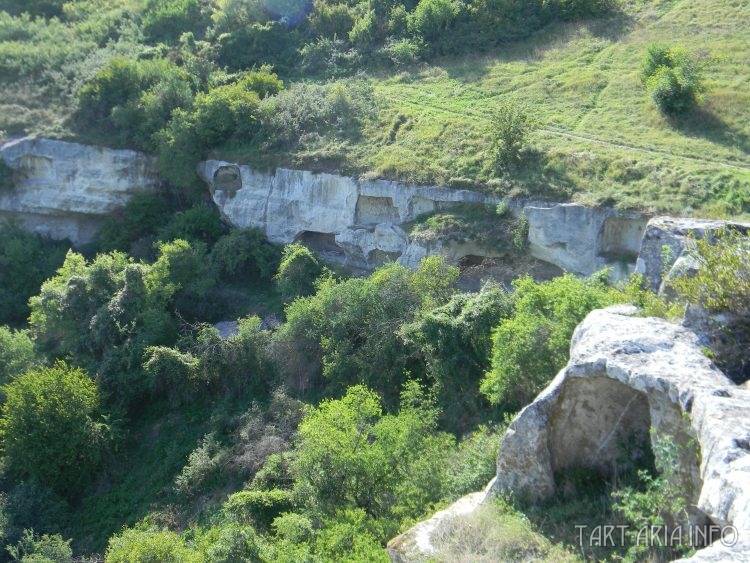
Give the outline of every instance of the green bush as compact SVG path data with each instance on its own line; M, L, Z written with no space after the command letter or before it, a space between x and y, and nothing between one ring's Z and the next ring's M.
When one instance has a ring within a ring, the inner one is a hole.
M405 370L422 368L406 350L406 346L397 331L400 325L411 321L420 310L429 310L445 302L453 292L452 286L458 275L458 270L445 264L440 257L430 257L423 260L416 272L394 263L379 268L368 278L357 278L339 282L329 278L322 281L314 295L294 301L286 307L287 322L274 335L274 348L283 373L289 378L304 375L312 382L321 372L326 379L329 392L342 392L350 385L363 382L383 395L389 408L398 400L398 390L403 382Z
M7 384L10 380L34 367L38 360L36 354L34 343L31 339L27 330L22 330L16 331L4 326L0 326L0 384Z
M210 147L225 142L232 136L245 137L250 137L254 131L254 126L260 101L259 94L248 88L248 83L241 82L233 84L216 87L205 93L199 93L196 97L194 105L194 121L195 133L205 147Z
M225 230L222 224L220 216L216 209L203 206L198 206L179 212L172 216L168 223L161 228L158 233L158 239L165 242L181 239L186 240L192 243L199 242L211 245L221 237Z
M278 270L274 278L280 293L286 301L290 301L298 297L310 295L315 292L315 283L317 279L323 272L323 268L315 254L307 248L300 244L294 243L284 248Z
M52 367L27 372L17 378L5 388L6 401L2 408L0 429L5 457L12 474L20 478L36 479L61 494L72 498L87 484L100 459L101 448L106 437L106 426L95 421L100 404L96 385L84 371L59 362Z
M280 255L279 249L268 241L263 233L257 229L251 228L247 229L234 229L219 239L212 250L211 255L211 264L215 272L225 280L244 280L248 278L257 278L270 280L279 267Z
M408 29L413 35L422 39L433 46L439 42L455 23L461 11L461 4L453 0L420 0L413 12L408 16Z
M492 348L492 330L502 318L509 316L512 312L512 300L509 293L498 286L488 285L477 294L460 294L455 296L446 304L418 316L415 322L401 326L400 334L409 348L417 350L425 363L430 380L442 411L441 422L444 428L459 432L473 425L478 417L487 411L488 406L484 397L479 391L479 382L482 376L490 367L490 359Z
M698 103L700 94L705 90L702 80L699 66L692 56L682 47L670 47L662 45L650 45L642 66L641 78L658 108L666 115L681 115L693 109Z
M22 563L73 563L73 552L70 546L71 540L64 540L60 534L36 536L32 530L28 529L24 531L22 538L15 546L7 546L7 550L14 561L18 561Z
M126 529L121 533L110 538L104 559L106 563L201 563L206 560L197 550L187 545L183 538L174 532L141 526L139 527Z
M146 6L142 26L144 34L152 42L164 41L169 42L176 42L184 32L192 31L200 37L210 21L207 14L203 9L204 3L200 0L149 0Z
M294 507L293 497L291 491L279 489L255 490L242 491L230 495L223 507L224 511L240 522L246 524L252 524L263 529L268 529L275 518L285 512L291 511Z
M481 382L481 390L493 404L500 404L509 409L518 409L533 399L565 364L568 360L570 341L575 328L591 310L604 307L623 299L622 295L607 286L601 277L595 276L587 281L568 274L548 282L536 283L529 276L514 281L514 312L509 318L502 320L493 335L492 367Z
M79 90L76 123L86 131L98 137L111 136L121 145L130 145L152 151L157 147L157 133L166 125L176 108L189 108L192 104L194 85L189 74L175 64L162 59L134 61L123 58L114 58Z
M373 518L407 518L420 516L429 504L442 498L446 479L446 458L453 444L453 437L436 431L438 411L416 383L408 383L403 390L399 414L383 415L380 398L363 385L351 386L342 399L323 401L318 407L310 409L299 426L299 442L294 466L297 477L296 494L308 504L329 514L342 510L359 508Z
M222 525L218 531L218 536L206 550L206 559L213 563L241 563L261 560L260 553L261 540L253 528L235 523Z
M492 153L494 168L499 172L510 169L520 160L522 151L528 144L530 135L535 127L535 123L526 106L518 101L508 101L499 106L492 118Z

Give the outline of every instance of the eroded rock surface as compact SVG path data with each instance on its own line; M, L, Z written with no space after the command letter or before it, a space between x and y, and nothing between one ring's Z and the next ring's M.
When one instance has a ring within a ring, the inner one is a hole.
M89 242L105 216L122 207L133 194L156 188L159 182L155 161L143 154L128 150L115 150L47 139L25 138L8 142L0 147L0 157L16 172L17 182L13 189L0 194L0 217L15 218L28 229L59 239L68 238L76 244Z
M687 251L688 237L702 238L724 228L736 229L745 232L750 232L750 224L728 221L665 217L657 217L649 221L644 233L638 254L636 266L636 272L643 275L645 280L653 291L659 291L664 289L662 282L666 279L672 279L691 269L691 260Z
M699 551L692 560L729 560L750 547L750 452L744 445L750 437L750 392L732 383L702 352L698 337L687 329L660 319L634 317L632 307L615 307L593 312L579 325L572 340L570 361L546 389L515 418L502 441L494 489L538 499L550 496L555 492L554 472L574 465L583 465L607 472L617 460L618 443L633 443L651 427L653 441L669 437L682 446L679 475L682 490L696 501L691 521L698 523L703 517L718 525L734 525L739 531L739 541L732 549L718 544ZM697 464L690 447L692 438L700 449L700 460Z
M424 256L439 254L455 265L467 257L504 258L511 249L477 245L471 242L419 240L408 237L406 225L425 213L444 210L461 203L498 204L499 198L473 191L411 186L398 182L381 180L365 181L345 176L279 168L273 173L258 172L245 165L209 160L199 165L199 174L210 187L213 198L226 219L236 227L259 227L273 242L288 243L316 234L332 235L347 264L356 268L371 269L387 261L396 261L409 267L416 267ZM575 204L528 204L513 200L509 210L516 215L523 213L528 217L530 252L533 257L577 274L589 275L606 266L613 266L618 278L625 277L633 267L647 219L637 213L624 213L613 209L591 208Z
M543 499L556 493L555 472L566 467L587 466L605 474L622 461L618 448L624 443L647 448L667 436L681 446L676 477L680 487L694 502L689 516L692 524L733 525L737 530L736 544L727 546L718 541L696 552L691 561L745 561L750 547L750 389L733 384L702 352L698 337L688 329L660 319L636 317L634 307L618 306L592 312L577 328L572 340L570 361L547 388L513 420L502 441L498 458L497 476L491 486L491 492L505 491L531 499ZM394 561L423 560L429 553L418 546L430 544L423 539L389 544ZM403 536L410 539L426 533L421 523Z

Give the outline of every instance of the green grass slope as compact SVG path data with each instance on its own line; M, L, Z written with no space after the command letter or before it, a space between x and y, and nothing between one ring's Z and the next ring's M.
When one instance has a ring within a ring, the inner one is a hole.
M489 116L500 102L509 98L526 102L540 125L532 140L537 150L523 169L500 184L500 188L524 195L567 197L589 203L612 203L649 210L720 215L750 213L750 27L750 2L703 0L633 2L616 16L587 23L553 26L521 43L490 54L446 59L421 69L373 81L382 106L380 129L372 128L354 152L363 166L378 175L402 177L421 182L461 183L466 179L493 183L488 153L491 137ZM708 90L699 111L676 120L668 120L658 112L639 80L640 64L649 43L681 44L701 58ZM394 132L384 115L401 126Z

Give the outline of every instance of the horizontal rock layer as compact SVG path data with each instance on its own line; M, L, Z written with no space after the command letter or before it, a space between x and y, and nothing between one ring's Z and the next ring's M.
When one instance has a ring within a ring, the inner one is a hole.
M8 142L0 147L0 156L15 172L17 182L14 188L0 193L0 217L14 218L27 228L58 239L67 238L78 244L90 241L103 218L124 205L132 194L155 189L159 183L158 171L153 159L135 151L115 150L47 139L25 138Z
M392 259L413 268L425 255L442 254L455 263L467 256L503 258L509 249L436 241L421 241L410 238L402 227L425 213L447 209L458 203L499 204L499 198L477 192L436 187L415 187L398 182L381 180L367 181L345 176L279 168L273 173L258 172L246 166L211 159L199 165L199 174L210 187L213 198L226 219L236 227L258 227L274 242L287 243L315 236L332 253L339 251L342 260L353 267L372 268ZM588 275L606 266L614 266L617 278L626 276L634 264L647 218L637 213L625 213L605 208L591 208L574 204L535 204L512 202L510 210L517 215L523 212L528 219L530 250L532 256L574 273Z

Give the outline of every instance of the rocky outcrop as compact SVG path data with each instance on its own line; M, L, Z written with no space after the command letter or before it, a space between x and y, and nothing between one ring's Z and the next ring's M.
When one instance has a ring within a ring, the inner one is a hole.
M689 237L702 238L706 235L710 236L719 229L726 228L735 229L744 232L750 232L750 224L730 221L707 220L684 218L658 217L649 221L642 238L635 270L642 275L649 286L654 291L663 290L662 283L665 279L672 279L689 271L692 267L691 260L688 253L688 243Z
M628 443L636 456L666 437L681 446L674 479L679 479L678 487L691 499L690 523L736 527L737 536L698 550L691 561L740 561L750 548L750 390L734 384L720 372L702 352L698 336L685 328L660 319L636 317L634 307L620 306L592 312L574 332L569 363L540 395L514 418L501 442L496 477L490 487L492 492L506 491L532 500L546 498L556 493L555 472L569 467L584 466L606 473L623 460L618 455L621 444ZM429 555L429 528L420 524L389 545L394 561L422 560ZM657 457L662 450L652 447Z
M153 159L135 151L109 149L47 139L25 138L8 142L0 147L0 156L16 173L17 182L12 190L0 192L0 217L14 218L29 229L59 239L67 238L78 244L89 242L105 216L122 207L131 195L141 191L155 189L159 182L157 169Z
M434 537L442 525L451 520L475 511L487 497L487 491L468 494L463 497L444 510L438 512L429 519L419 523L402 534L388 542L387 549L389 555L394 563L406 563L414 561L425 561L435 554L437 550Z
M621 279L629 275L629 267L637 257L648 218L637 213L628 213L609 208L593 208L575 204L560 204L552 206L526 205L523 210L529 224L530 253L534 257L556 265L567 271L583 275L588 275L606 267L614 267L616 278Z
M617 307L592 312L577 329L572 340L570 361L547 388L515 418L503 439L498 458L498 471L493 491L505 491L535 499L548 497L555 492L554 472L575 465L591 467L606 473L617 463L618 444L635 443L647 437L650 427L652 443L668 437L681 446L678 475L681 490L694 500L691 521L697 523L706 518L716 525L734 525L739 531L739 541L733 548L717 545L699 551L693 560L713 560L717 556L728 559L750 547L750 452L747 445L750 438L750 391L736 386L720 372L702 352L698 337L687 329L659 319L634 317L632 307Z
M428 254L441 254L454 264L467 257L505 257L510 249L479 246L473 243L415 240L407 235L405 225L425 213L443 210L460 203L499 204L499 198L473 191L411 186L398 182L380 180L368 181L337 175L279 168L273 173L258 172L247 166L213 160L200 163L199 174L210 187L213 198L226 219L236 227L259 227L273 242L286 243L316 235L330 235L348 266L369 269L391 260L413 268ZM530 254L534 257L574 273L588 275L606 266L613 266L618 278L625 277L632 269L647 219L637 213L625 213L612 209L597 209L574 204L531 204L513 201L509 210L516 215L524 213L529 221Z

